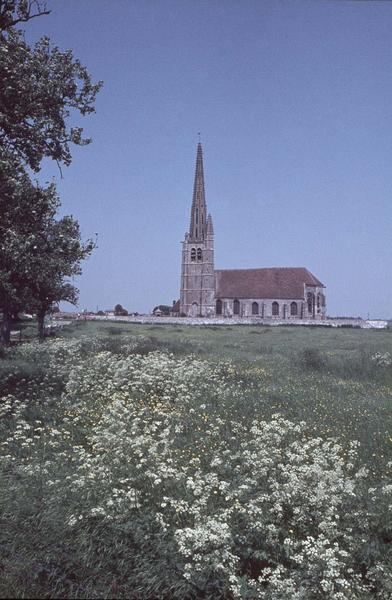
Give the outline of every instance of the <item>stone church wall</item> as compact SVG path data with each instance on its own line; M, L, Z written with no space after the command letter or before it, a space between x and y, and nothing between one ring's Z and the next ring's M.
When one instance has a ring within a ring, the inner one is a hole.
M324 319L326 315L326 301L325 288L319 287L305 286L305 312L304 314L307 318ZM311 298L311 302L309 301Z
M231 317L258 318L288 319L292 318L296 319L301 318L302 312L303 299L292 299L286 300L278 299L261 299L257 298L239 299L239 313L235 314L234 309L234 298L222 298L222 316ZM294 301L297 306L297 315L291 315L291 305ZM278 314L273 314L273 303L278 303ZM255 302L258 306L258 313L254 314L252 309Z
M317 292L315 293L313 287L313 291L308 293L313 293L311 311L308 307L308 303L303 298L281 299L282 298L268 299L252 298L242 299L238 299L239 306L237 312L235 312L235 299L231 298L220 298L222 305L222 317L256 318L289 319L325 319L325 306L321 305L317 307ZM257 303L258 308L258 312L254 313L253 308L254 303ZM320 293L324 290L320 287Z

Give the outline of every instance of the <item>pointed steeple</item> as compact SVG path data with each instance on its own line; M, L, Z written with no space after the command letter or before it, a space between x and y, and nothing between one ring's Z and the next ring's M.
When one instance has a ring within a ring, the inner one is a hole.
M206 231L206 235L209 236L213 236L214 234L213 224L211 214L208 214Z
M203 156L201 143L199 142L197 147L197 151L195 175L191 213L189 236L194 241L203 241L205 237L207 224L207 211L205 197L205 195L203 161Z

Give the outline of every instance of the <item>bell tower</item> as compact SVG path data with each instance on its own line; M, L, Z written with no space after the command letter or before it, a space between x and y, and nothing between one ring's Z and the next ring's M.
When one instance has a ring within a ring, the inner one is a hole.
M204 180L203 155L201 143L199 142L197 150L195 174L189 231L185 234L185 238L182 244L182 260L180 302L180 314L192 317L204 317L215 316L215 286L214 263L214 235L211 215L207 215Z

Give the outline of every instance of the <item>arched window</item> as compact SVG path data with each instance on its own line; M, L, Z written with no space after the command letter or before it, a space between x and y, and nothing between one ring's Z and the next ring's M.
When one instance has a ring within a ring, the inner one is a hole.
M196 317L199 316L198 304L195 302L192 303L191 311L191 315L192 317Z
M321 298L320 294L321 293L317 294L317 307L319 310L321 302Z
M239 315L240 311L240 304L238 300L236 298L233 303L233 314L238 315Z
M290 312L291 316L297 316L298 312L298 307L296 302L292 302L290 305Z
M278 302L274 301L272 304L272 315L275 316L279 316L279 306Z
M202 250L203 249L199 248L197 250L197 259L198 261L202 261Z
M196 261L196 250L197 249L193 248L191 250L191 261Z
M219 298L216 303L216 314L218 315L222 315L222 302Z
M258 315L259 313L259 306L257 302L253 302L252 305L252 315Z

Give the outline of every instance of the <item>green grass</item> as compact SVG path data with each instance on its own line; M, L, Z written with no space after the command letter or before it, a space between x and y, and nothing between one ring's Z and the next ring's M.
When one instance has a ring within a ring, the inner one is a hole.
M85 335L118 340L123 335L140 335L149 338L159 347L165 346L174 352L179 351L186 347L188 351L203 354L207 360L216 361L230 359L238 363L255 363L270 367L277 377L286 376L296 377L306 371L313 371L329 375L355 379L384 380L381 371L374 370L372 363L367 359L376 352L392 352L392 330L330 329L303 327L265 327L253 326L217 327L203 326L199 327L160 325L147 325L127 323L85 322L75 329L66 330L63 335L77 338ZM310 354L318 355L317 364L307 364L306 354Z
M217 363L229 359L237 366L237 378L244 381L244 400L249 410L269 415L277 411L292 419L305 420L321 435L332 435L341 440L354 439L361 441L363 454L376 460L383 459L390 449L392 433L392 368L378 368L370 358L377 352L392 354L392 330L330 329L303 327L223 326L216 327L204 326L198 327L87 321L68 326L58 335L66 339L78 339L93 336L102 342L106 350L117 352L126 336L143 336L143 342L139 343L138 352L144 354L158 350L166 350L177 356L193 354L210 362ZM8 371L15 372L12 378L32 376L34 369L40 372L40 366L3 358L0 362L0 375L5 382ZM264 376L257 376L260 368Z
M76 337L83 335L96 335L101 336L114 335L118 332L128 335L136 335L153 336L165 343L175 343L185 338L191 342L200 343L204 345L209 358L222 357L239 358L254 361L266 348L272 353L288 357L296 356L303 350L310 347L318 348L322 352L332 352L339 357L344 356L347 352L351 353L385 351L392 351L392 330L339 329L315 327L283 327L243 326L197 326L149 325L121 322L86 321L82 323L80 327L67 329L65 335Z
M249 410L269 415L276 411L292 419L306 421L318 434L335 437L340 440L358 439L361 443L361 454L371 462L374 473L390 452L392 433L392 368L377 368L370 358L377 352L392 352L392 330L339 329L308 327L218 326L202 326L198 327L104 322L91 321L68 329L62 334L68 337L97 336L110 342L113 350L121 344L122 335L146 336L144 352L166 348L175 355L194 354L214 363L229 359L238 366L238 379L244 379L244 396ZM258 367L266 373L260 381Z
M18 419L36 425L39 419L48 430L48 442L38 447L39 459L15 439L4 451L19 453L22 467L18 464L19 458L0 472L0 503L8 516L0 525L4 525L4 534L0 541L0 597L78 597L117 595L122 597L149 598L153 596L133 594L132 584L125 582L124 572L131 582L133 573L117 566L136 561L133 544L141 551L137 541L129 541L127 532L92 520L77 532L71 532L58 512L70 510L67 479L73 480L73 447L90 450L89 428L99 427L100 420L111 400L112 391L105 378L110 379L111 370L105 371L106 361L110 359L111 368L125 356L124 344L128 344L126 353L143 357L158 351L173 354L176 361L186 356L189 361L204 361L218 370L229 391L217 397L206 380L205 401L226 425L228 439L233 440L232 423L250 424L253 419L271 421L272 415L279 414L295 423L306 421L309 436L337 440L345 450L353 440L359 440L358 462L370 472L360 502L365 505L368 486L383 486L388 476L388 461L392 461L392 366L380 366L371 358L377 353L392 355L392 330L332 329L297 327L233 326L209 326L197 327L88 321L70 325L57 334L58 338L77 344L77 355L64 358L64 369L61 355L51 356L52 340L36 346L23 345L6 350L0 361L0 403L11 397L19 413L0 423L0 433L5 439L16 430ZM363 557L357 561L385 560L387 545L392 542L392 534L383 514L376 514L374 529L375 540L369 542L369 558ZM76 374L77 391L65 391L69 380L68 360ZM183 440L186 449L194 433L190 427ZM201 408L198 388L195 392L195 409ZM45 488L48 478L55 482L52 488ZM25 485L30 477L39 484ZM206 413L201 423L209 424L209 417ZM110 593L105 589L106 581L111 581ZM170 410L175 409L175 400L169 402ZM59 497L55 497L54 489L62 490ZM202 435L197 443L206 443ZM149 371L143 381L149 382ZM121 582L121 590L116 588L117 582Z

